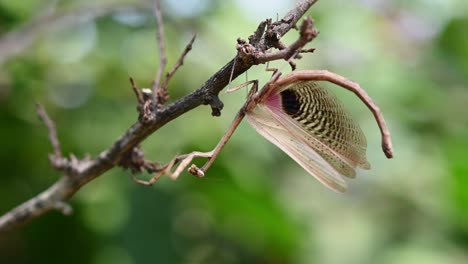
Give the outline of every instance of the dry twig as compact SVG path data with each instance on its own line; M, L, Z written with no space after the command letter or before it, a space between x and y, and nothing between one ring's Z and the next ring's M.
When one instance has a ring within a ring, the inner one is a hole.
M40 119L48 129L49 133L49 139L51 143L54 150L54 155L59 158L63 157L62 156L61 150L60 148L60 144L57 136L56 129L55 125L46 112L44 108L41 104L37 103L36 106L36 110Z
M133 92L134 90L135 95L137 98L138 105L140 105L144 103L144 100L143 95L139 88L137 87L136 83L132 77L130 77L129 80L132 86Z
M161 87L162 90L166 91L166 96L167 94L167 90L168 84L170 80L176 72L183 64L185 58L188 53L191 49L196 37L196 34L194 34L191 39L189 43L186 46L184 50L174 66L173 67L166 75L166 76Z
M158 46L159 52L159 59L160 57L159 67L154 80L152 87L153 93L155 97L157 105L162 105L168 99L167 90L160 86L161 81L164 70L166 66L167 62L164 45L164 34L163 21L161 12L160 7L160 0L154 0L153 12L156 19L157 29L156 38Z

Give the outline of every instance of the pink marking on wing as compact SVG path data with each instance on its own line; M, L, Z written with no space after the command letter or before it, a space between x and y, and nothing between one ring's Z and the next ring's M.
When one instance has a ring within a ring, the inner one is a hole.
M279 93L271 93L265 100L265 105L274 111L281 111L282 107L281 105L281 101Z

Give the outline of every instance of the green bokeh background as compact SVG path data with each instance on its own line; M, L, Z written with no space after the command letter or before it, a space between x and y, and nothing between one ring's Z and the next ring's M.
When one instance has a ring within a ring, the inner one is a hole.
M380 148L379 131L369 111L350 93L331 86L359 122L368 139L368 158L372 165L371 171L360 171L357 179L349 181L349 190L343 194L334 193L322 186L282 152L260 136L244 121L203 180L184 173L176 182L164 177L152 187L136 185L129 178L128 172L115 168L84 187L71 201L75 213L69 217L53 212L0 239L0 263L91 263L95 264L172 263L360 263L408 264L468 263L468 86L468 6L464 0L426 0L404 1L365 0L355 1L330 0L317 2L309 11L321 33L311 46L318 49L298 62L298 69L328 69L361 83L384 112L394 140L395 158L387 161ZM33 103L41 102L55 121L63 151L82 157L88 153L95 156L112 144L137 118L135 98L128 82L130 75L142 86L149 86L156 72L159 60L155 38L155 24L151 9L141 11L116 13L67 25L48 25L20 37L35 36L30 45L13 57L1 57L9 47L0 46L0 215L46 188L62 175L49 166L47 156L51 149L46 130L36 116ZM281 17L294 5L294 1L261 1L163 0L168 66L173 65L193 33L197 33L197 39L183 66L170 83L171 101L194 90L235 55L235 44L238 37L247 38L262 19ZM245 98L245 92L221 95L225 108L220 118L211 117L209 107L202 106L169 123L145 141L142 146L148 159L167 162L176 154L194 150L207 151L215 146ZM98 9L110 5L140 5L139 1L66 1L0 0L0 43L12 32L18 31L42 13L72 13L85 7ZM234 81L231 87L254 78L264 84L269 75L261 64ZM283 40L289 44L298 37L293 30ZM289 70L283 61L273 64L284 72Z

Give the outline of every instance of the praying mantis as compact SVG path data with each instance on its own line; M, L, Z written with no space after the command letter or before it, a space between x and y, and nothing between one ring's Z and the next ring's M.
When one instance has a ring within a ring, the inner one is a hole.
M277 71L267 83L259 90L257 81L251 81L228 91L233 91L246 86L252 84L245 103L238 112L228 129L214 149L209 152L200 152L196 151L186 154L177 156L149 181L135 180L141 184L151 185L161 176L165 174L175 180L195 158L208 158L207 162L200 168L192 164L187 171L198 177L203 177L241 122L245 118L257 132L283 151L320 182L327 187L338 192L344 192L347 187L344 177L351 178L356 177L356 168L371 169L366 157L366 139L361 129L344 108L341 102L329 91L320 85L321 81L329 82L352 92L365 104L372 113L380 129L382 149L387 158L393 158L393 150L390 133L381 111L364 89L360 85L337 74L326 70L296 70L283 76ZM171 170L178 162L177 166L172 173Z

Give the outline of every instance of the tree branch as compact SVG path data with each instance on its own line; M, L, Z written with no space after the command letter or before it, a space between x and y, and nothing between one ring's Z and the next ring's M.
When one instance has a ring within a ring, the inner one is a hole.
M154 117L144 122L136 122L108 149L99 154L95 159L70 160L71 170L66 170L64 176L46 190L31 199L8 212L0 218L0 234L10 231L54 209L59 209L66 213L71 212L65 204L82 186L96 178L115 166L119 166L124 157L142 142L147 137L172 120L201 105L210 105L212 109L212 115L219 116L223 107L222 103L217 94L229 83L231 74L233 79L240 75L254 65L268 61L268 58L261 62L255 59L244 60L237 55L204 83L202 87L164 107L154 109ZM278 46L279 39L295 25L299 19L317 0L302 0L280 21L268 24L266 32L261 37L253 38L250 42L256 54L261 54L274 47Z

